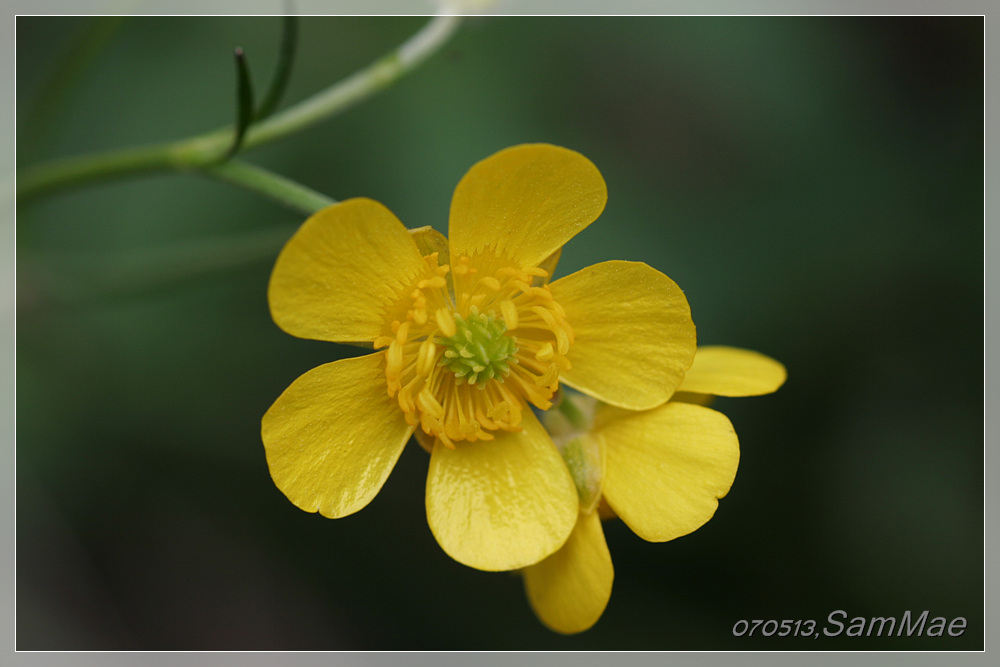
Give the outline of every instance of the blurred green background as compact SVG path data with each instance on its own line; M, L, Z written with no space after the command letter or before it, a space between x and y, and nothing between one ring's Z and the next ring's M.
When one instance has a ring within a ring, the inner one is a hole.
M611 603L594 629L572 638L552 634L533 618L516 575L473 571L447 558L430 535L422 504L427 455L412 443L376 500L358 514L334 522L295 509L270 481L259 434L259 417L297 375L355 349L286 336L271 322L264 293L274 257L303 217L251 192L189 174L154 175L73 190L20 206L17 222L17 649L672 650L981 649L983 645L983 18L563 18L471 19L442 51L398 84L335 118L242 156L337 199L364 195L385 203L406 225L446 227L450 193L468 166L505 146L544 140L588 155L608 181L609 203L601 218L565 247L560 275L606 259L644 260L678 281L690 300L700 342L761 350L787 364L789 381L775 396L717 401L741 437L742 461L734 486L706 527L671 543L645 544L618 521L605 525L616 574ZM259 89L268 81L281 38L279 18L17 18L18 167L51 157L181 138L230 123L234 114L233 47L244 47ZM425 18L312 18L300 21L299 51L285 104L296 102L374 60L420 29ZM734 638L731 629L739 619L823 619L838 608L853 616L901 616L905 610L969 619L962 638Z

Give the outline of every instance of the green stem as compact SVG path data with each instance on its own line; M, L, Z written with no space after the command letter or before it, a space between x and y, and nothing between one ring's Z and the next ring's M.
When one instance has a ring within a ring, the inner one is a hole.
M578 429L582 429L586 428L588 424L588 420L586 416L567 393L563 392L562 398L558 405L558 409L567 419L574 428Z
M201 170L205 174L236 185L255 191L278 201L299 212L309 215L324 207L334 204L335 200L331 199L296 182L257 166L236 160L232 160L206 167Z
M20 204L49 193L82 185L94 181L173 168L181 168L181 163L172 160L173 155L171 143L133 148L98 154L49 161L26 169L17 176L17 197Z
M196 137L174 142L57 160L26 168L17 178L17 195L19 204L43 195L96 181L136 174L167 170L201 169L211 174L210 167L224 159L233 139L233 127L226 127ZM310 126L363 100L396 81L421 63L445 43L460 25L461 17L438 15L399 47L374 63L335 85L249 128L243 142L244 149L275 140Z
M250 128L245 139L245 147L250 147L273 140L308 126L329 115L332 111L341 111L387 87L418 65L441 46L456 31L462 17L446 15L439 15L433 19L420 31L394 51L337 84Z

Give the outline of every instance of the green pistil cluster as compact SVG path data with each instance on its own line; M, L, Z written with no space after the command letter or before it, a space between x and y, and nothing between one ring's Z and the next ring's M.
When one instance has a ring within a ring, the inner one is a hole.
M514 356L518 350L515 338L506 335L506 325L503 320L495 319L492 314L480 314L475 308L466 318L454 314L456 334L441 341L445 349L439 365L447 367L454 372L460 383L463 378L469 384L476 384L481 390L488 380L496 378L501 380L510 372L509 363L517 363Z

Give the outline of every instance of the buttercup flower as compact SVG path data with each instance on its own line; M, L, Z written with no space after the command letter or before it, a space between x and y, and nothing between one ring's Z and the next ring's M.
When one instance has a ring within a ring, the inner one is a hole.
M304 338L372 344L375 353L325 364L301 376L277 399L262 419L262 436L273 481L297 507L333 518L356 513L376 496L414 430L431 451L425 499L429 526L442 548L457 561L482 570L512 570L535 563L556 551L571 533L579 510L575 486L561 456L529 406L546 410L561 382L611 405L633 410L650 409L667 401L692 362L696 337L686 298L673 281L643 263L607 261L549 283L563 244L597 218L606 203L606 186L595 166L580 154L563 148L540 144L511 147L475 164L456 187L451 204L448 240L428 227L410 232L384 206L368 199L352 199L321 210L308 219L280 252L267 293L273 320L288 333Z
M691 533L706 523L715 513L719 500L729 492L739 463L739 443L729 420L723 414L699 404L714 396L750 396L776 392L787 376L782 364L756 352L728 347L699 347L693 364L672 400L651 410L630 411L577 396L573 411L551 411L542 419L561 451L576 484L580 504L576 526L564 546L548 558L523 570L526 592L534 612L549 628L562 633L579 633L591 627L602 614L610 598L614 572L600 519L619 516L641 539L660 543Z

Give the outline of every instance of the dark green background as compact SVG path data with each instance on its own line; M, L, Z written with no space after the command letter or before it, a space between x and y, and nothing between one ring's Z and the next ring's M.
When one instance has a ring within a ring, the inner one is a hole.
M605 259L645 260L677 281L688 295L701 342L761 350L787 364L790 379L775 396L718 401L741 437L742 467L714 519L694 534L665 544L644 543L617 521L605 526L617 576L610 605L594 629L567 639L535 621L516 575L477 572L448 559L429 534L422 503L427 454L412 444L378 497L359 514L333 522L295 509L270 481L259 436L259 417L295 376L354 349L286 336L270 321L264 292L275 254L303 217L252 193L190 174L149 176L60 194L20 207L18 218L17 425L17 649L767 649L980 649L983 644L983 20L979 18L653 18L495 18L470 21L444 50L399 84L339 116L243 156L337 199L364 195L384 202L409 227L431 224L445 231L450 192L469 166L506 145L543 141L574 148L594 161L609 184L605 214L564 249L561 275ZM271 74L282 25L276 18L111 18L102 48L73 50L99 18L17 18L18 162L186 137L231 122L234 106L233 47L245 48L259 89ZM305 18L287 103L296 102L379 57L422 26L421 18ZM907 610L969 619L960 639L733 638L731 628L740 619L817 619L841 608L851 616L900 616Z

